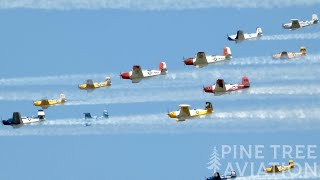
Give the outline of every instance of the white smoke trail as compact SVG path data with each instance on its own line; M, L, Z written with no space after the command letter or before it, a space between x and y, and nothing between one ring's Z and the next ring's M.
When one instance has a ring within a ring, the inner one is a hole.
M320 0L310 0L306 1L296 0L281 0L281 3L277 0L266 0L262 1L250 0L187 0L173 0L169 1L157 0L57 0L53 1L49 0L2 0L0 3L0 8L5 9L19 8L40 9L70 10L71 9L112 9L155 10L175 10L192 9L215 8L225 7L240 8L270 8L277 7L279 8L297 6L314 6L320 4Z
M68 85L72 84L76 86L80 83L84 83L88 79L92 79L99 82L104 81L106 74L71 74L69 75L60 75L50 76L30 77L10 78L1 78L0 81L0 85L3 86L3 85L8 86L24 86L26 85L33 86L58 85ZM119 76L117 76L113 74L111 74L107 76L109 76L113 78L115 78Z
M171 80L175 80L175 84L176 85L182 85L182 83L176 81L177 80L182 80L186 83L186 80L199 80L204 79L207 77L223 77L225 78L237 76L240 78L243 76L244 68L247 68L246 72L254 74L253 78L258 79L256 80L270 79L274 78L279 80L284 77L288 78L285 80L294 79L301 79L301 77L306 78L316 77L314 74L320 73L320 69L313 66L314 65L320 65L320 54L309 54L305 57L300 59L288 60L274 60L268 56L253 57L235 58L220 64L214 64L210 65L206 68L187 70L189 71L174 70L170 71L167 75L154 78L155 82L146 80L139 83L147 83L153 85L147 87L162 87L166 84L172 84ZM30 77L2 78L0 80L0 87L17 86L41 86L64 85L78 87L78 84L83 83L88 79L92 79L96 82L104 81L105 74L73 74L69 75L60 75L52 76ZM119 84L119 75L112 73L108 75L114 83L111 88L115 89L120 89L130 81L126 80L121 80ZM287 68L276 66L272 68L272 77L269 71L263 71L260 69L249 67L252 65L284 65L288 66ZM306 70L303 77L296 71ZM275 73L286 74L286 76L274 76ZM235 66L238 66L241 65L241 69L234 67L237 69L231 69ZM221 69L221 64L228 68ZM302 65L298 67L288 65ZM146 88L146 86L138 86L142 88ZM210 68L215 68L215 67L219 67L213 70Z
M173 119L167 118L166 113L133 115L125 116L113 116L107 119L95 120L73 119L64 119L48 120L42 123L36 123L23 126L19 128L4 127L0 129L0 136L44 135L70 135L93 134L104 134L151 133L182 133L205 132L213 132L217 133L226 132L232 133L247 132L268 132L289 131L304 130L320 128L320 123L318 122L320 114L319 108L295 108L291 109L274 109L258 110L244 111L222 112L218 112L201 119L188 120L185 122L177 122ZM289 124L286 122L288 121L292 122ZM84 126L88 124L91 126Z
M320 32L317 32L313 33L307 33L291 34L285 34L271 35L267 35L260 38L259 40L301 40L316 39L320 39Z
M209 97L214 97L214 94L210 93L202 93L202 86L197 87L187 88L174 87L170 88L170 91L166 91L166 88L157 88L150 90L138 90L134 88L130 89L101 91L101 93L84 94L84 92L75 91L73 90L65 91L68 102L64 105L69 105L73 106L78 105L88 105L111 104L125 104L134 103L157 102L171 102L182 101L205 100ZM320 95L320 86L317 84L297 84L295 83L291 85L282 85L276 86L272 84L263 85L258 87L253 86L248 89L232 92L221 96L233 96L235 99L240 97L245 98L249 96L254 97L260 95L292 95L315 96ZM42 92L40 96L38 92L30 91L5 91L0 93L0 100L5 101L31 101L38 100L44 97L58 98L58 95L53 92Z

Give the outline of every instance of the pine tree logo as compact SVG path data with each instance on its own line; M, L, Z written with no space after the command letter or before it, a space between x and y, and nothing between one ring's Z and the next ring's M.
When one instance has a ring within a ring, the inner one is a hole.
M220 156L216 147L217 146L215 146L208 163L207 162L208 166L207 168L211 170L215 170L213 171L216 172L220 170L220 166L221 166L219 155Z

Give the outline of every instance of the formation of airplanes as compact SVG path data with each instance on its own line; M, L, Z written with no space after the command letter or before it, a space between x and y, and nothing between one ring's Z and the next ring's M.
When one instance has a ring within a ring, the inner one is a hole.
M211 102L205 102L205 108L191 109L189 104L179 104L179 110L168 112L168 117L174 119L178 122L182 122L191 119L206 117L214 113L214 110ZM222 55L206 55L205 52L199 52L192 58L183 59L184 64L201 68L208 65L232 59L232 53L230 47L224 47ZM120 73L120 78L130 80L134 83L139 83L141 80L162 75L167 75L168 71L166 62L160 62L158 70L143 70L140 65L134 65L131 71ZM243 76L241 84L233 84L225 83L223 79L217 79L215 84L209 86L203 87L203 91L207 93L212 93L215 95L219 95L229 93L233 91L241 90L250 88L250 82L248 76ZM21 116L20 112L13 112L12 118L6 120L2 120L2 124L15 127L19 127L24 124L37 123L45 121L46 119L44 110L38 110L37 116L31 117L27 117ZM227 37L229 41L234 41L237 43L252 39L257 39L263 36L262 28L257 27L255 33L245 33L241 30L238 30L236 34ZM310 21L300 21L297 19L291 19L291 22L282 24L283 29L295 30L317 24L319 20L316 14L313 14ZM59 99L43 99L34 101L32 105L46 109L51 106L62 105L67 102L66 96L61 93ZM78 85L79 90L84 90L91 91L98 88L107 87L112 85L110 77L106 76L104 82L95 82L91 79L86 80L86 83ZM306 47L302 46L300 48L300 52L290 52L284 51L272 56L273 59L282 59L280 60L288 59L301 58L307 55ZM287 171L295 167L293 160L290 160L287 166L272 165L272 166L264 169L264 172L269 173L274 173ZM102 116L91 116L91 113L84 113L85 126L91 126L92 120L109 119L109 114L107 110L104 110ZM224 180L236 178L237 176L235 171L231 171L230 174L220 176L219 172L215 172L213 176L205 179L206 180Z
M308 26L314 25L318 23L318 18L316 14L313 14L312 17L313 18L309 21L300 21L297 19L291 19L291 22L287 23L284 23L282 26L284 29L295 30Z
M195 57L183 59L184 64L201 68L208 65L232 59L232 53L230 47L223 47L223 55L206 55L205 52L198 52ZM120 77L123 79L128 79L132 81L132 83L138 83L142 80L161 75L166 75L168 72L166 62L160 62L158 69L152 70L143 70L140 65L134 65L131 71L120 73ZM199 117L203 117L214 112L211 102L206 102L206 106L205 109L189 109L190 105L184 104L179 105L180 109L177 111L168 112L168 117L177 119L177 121L185 121L185 120ZM241 84L231 84L225 83L223 79L218 79L215 84L209 86L203 87L203 91L207 93L212 93L215 95L219 95L228 93L239 90L250 88L250 83L248 77L243 76ZM12 119L2 121L4 125L21 124L37 122L44 120L44 112L39 110L38 118L31 118L21 117L20 113L15 112ZM238 30L236 34L228 36L228 40L238 43L246 40L255 39L263 36L262 28L258 27L255 33L245 33L241 30ZM286 29L294 30L308 26L313 25L318 23L318 18L316 14L313 14L311 21L300 21L296 19L292 19L291 22L283 24L282 27ZM59 99L43 99L34 101L32 105L46 109L51 106L62 105L67 102L66 96L61 93ZM95 82L91 79L86 80L86 83L78 85L79 90L84 90L91 91L98 88L107 87L112 85L110 77L106 76L104 82ZM300 48L300 52L290 52L284 51L272 56L273 59L291 59L304 57L307 53L305 47L301 46ZM85 119L96 119L96 117L91 117L91 113L85 113ZM101 117L105 118L109 116L105 114ZM43 119L42 117L43 112Z

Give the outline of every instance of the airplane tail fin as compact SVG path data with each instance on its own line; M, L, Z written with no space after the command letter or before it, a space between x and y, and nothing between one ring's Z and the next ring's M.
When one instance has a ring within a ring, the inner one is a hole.
M165 62L161 62L159 65L159 70L160 70L162 75L168 74L167 73L167 67Z
M293 160L289 160L289 166L292 168L294 168L295 164L294 166L294 161Z
M38 116L39 120L44 120L45 118L45 112L42 110L38 110Z
M107 84L107 86L110 86L112 84L111 81L110 77L108 75L107 77L106 75L105 80Z
M233 178L237 177L236 173L237 172L233 170L232 172L231 170L231 178Z
M242 79L242 85L244 85L246 87L250 87L250 85L249 78L246 76L245 75Z
M65 94L61 93L60 96L60 98L59 98L62 102L66 102L66 98Z
M306 53L306 48L303 46L300 47L300 53L301 51L302 55L306 55L307 51Z
M108 111L106 110L103 111L103 116L104 118L108 118L109 116Z
M214 111L213 110L212 103L210 102L206 102L205 105L205 109L210 112Z
M215 172L213 176L215 178L213 179L221 180L221 178L219 172Z
M224 55L226 58L227 59L231 59L232 57L231 49L229 47L225 47L224 50Z
M262 28L258 27L256 29L256 33L258 37L261 37L262 35Z
M317 15L315 14L313 14L312 17L313 24L317 24L319 20L318 19Z
M12 124L22 124L23 123L21 118L21 114L19 112L15 112L13 113Z

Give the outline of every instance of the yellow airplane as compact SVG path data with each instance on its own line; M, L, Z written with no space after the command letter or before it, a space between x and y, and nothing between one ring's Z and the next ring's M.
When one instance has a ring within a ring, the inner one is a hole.
M49 106L56 105L64 104L67 101L65 96L64 94L60 94L60 95L59 99L44 99L36 101L33 102L34 106L39 106L43 108L43 109L47 109Z
M198 117L202 117L209 114L213 113L214 111L210 102L206 102L205 107L205 109L194 109L190 110L189 107L191 105L185 104L183 104L179 105L180 109L181 110L169 112L168 115L171 118L176 118L178 123L180 121L186 121L184 120Z
M286 171L295 167L294 162L293 160L289 160L289 164L286 166L282 166L274 165L268 168L266 168L263 170L267 173L274 173L279 172Z
M81 90L87 89L87 90L89 89L90 90L102 87L111 86L112 83L111 82L110 76L109 78L108 76L106 77L104 82L96 83L95 83L90 79L87 80L85 84L83 84L79 85L79 89L83 89Z
M273 59L289 59L300 58L306 56L307 52L306 54L306 48L302 46L300 48L300 52L295 53L291 52L284 51L278 54L273 55Z

